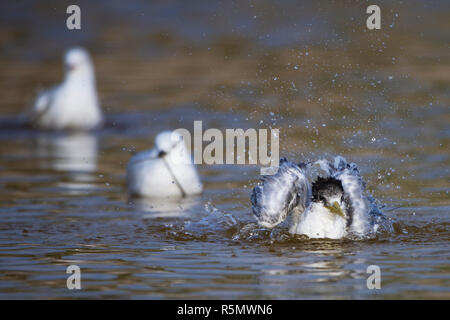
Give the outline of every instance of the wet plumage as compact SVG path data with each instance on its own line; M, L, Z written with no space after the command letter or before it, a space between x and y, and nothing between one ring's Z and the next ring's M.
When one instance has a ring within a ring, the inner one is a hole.
M365 185L356 165L347 163L343 157L338 156L331 162L323 160L298 165L282 158L278 172L272 176L264 176L261 181L253 190L251 198L253 212L260 225L271 228L279 224L290 217L289 229L292 234L302 234L312 238L324 238L339 239L350 235L363 236L376 232L381 224L387 220L378 208L374 199L366 194Z
M279 169L275 175L263 176L262 180L253 190L251 198L253 212L262 226L271 228L282 222L292 210L303 212L305 208L309 205L310 199L310 187L304 171L301 167L285 159L281 159Z

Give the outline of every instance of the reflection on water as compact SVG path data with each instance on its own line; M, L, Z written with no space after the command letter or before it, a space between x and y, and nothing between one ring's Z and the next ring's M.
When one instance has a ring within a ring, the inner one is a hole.
M136 210L142 212L147 212L141 217L150 219L159 218L195 218L198 212L202 211L203 204L199 197L188 197L184 198L151 199L145 198L134 198L130 199L131 204L134 205Z
M42 169L50 169L68 174L66 179L58 182L56 188L66 191L63 193L74 195L85 193L89 190L95 189L94 181L98 163L98 137L89 133L74 133L70 134L60 133L38 133L33 145L35 156L38 160L38 166Z
M44 161L41 162L42 168L51 168L60 171L87 173L97 171L98 145L98 138L92 134L86 133L75 133L73 134L38 134L36 144L36 156L39 158L43 158Z
M331 1L189 1L189 5L174 1L80 1L84 24L81 31L69 32L61 25L66 7L51 0L0 3L0 85L3 90L0 99L0 298L350 298L449 298L450 206L448 192L450 157L448 152L450 113L448 36L450 7L448 1L397 1L381 2L382 29L371 33L365 29L365 3L350 7ZM280 129L280 154L298 162L341 154L358 165L370 191L394 221L394 231L366 241L324 241L293 237L282 230L267 231L257 227L251 213L249 193L259 178L257 167L236 165L198 167L205 191L199 198L166 201L128 199L125 177L126 164L134 152L151 148L157 132L179 128L192 129L193 120L203 120L203 130L235 128ZM60 81L60 55L64 48L81 44L91 50L96 68L99 91L107 126L92 135L40 133L19 126L18 117L35 96L35 90ZM82 291L66 290L66 267L77 263L82 269ZM380 265L382 290L367 290L367 265Z

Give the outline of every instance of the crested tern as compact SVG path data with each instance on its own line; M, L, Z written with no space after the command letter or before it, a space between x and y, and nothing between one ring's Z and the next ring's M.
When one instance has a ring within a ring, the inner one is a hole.
M386 224L387 219L377 206L374 199L366 193L365 184L355 163L348 164L343 157L337 156L332 163L324 159L313 162L296 164L284 158L280 160L280 165L276 175L263 176L262 180L252 189L251 200L253 213L260 225L267 228L272 228L289 218L289 233L305 235L311 238L319 238L340 239L352 235L362 237L376 232L379 227Z

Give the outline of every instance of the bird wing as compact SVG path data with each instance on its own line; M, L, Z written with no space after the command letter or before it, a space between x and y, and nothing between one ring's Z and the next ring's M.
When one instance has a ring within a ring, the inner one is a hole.
M333 163L330 163L332 176L341 181L345 195L349 200L351 208L352 218L350 227L350 231L359 235L363 235L370 231L371 220L370 213L374 204L370 202L366 194L366 187L362 177L356 164L354 163L348 163L341 155L334 158Z
M55 92L57 88L58 87L54 87L47 90L41 91L38 95L34 104L29 112L30 116L30 123L34 124L47 112L51 105L54 99Z
M260 182L254 188L251 195L252 210L259 224L265 227L272 228L285 220L288 215L297 206L302 213L310 203L310 183L306 177L304 169L297 165L283 158L280 161L280 165L276 174L272 175L263 176Z

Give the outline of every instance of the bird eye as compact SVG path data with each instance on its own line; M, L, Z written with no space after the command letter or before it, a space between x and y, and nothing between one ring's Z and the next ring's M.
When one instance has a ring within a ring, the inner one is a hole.
M160 151L158 154L158 158L164 157L167 153L164 151Z

